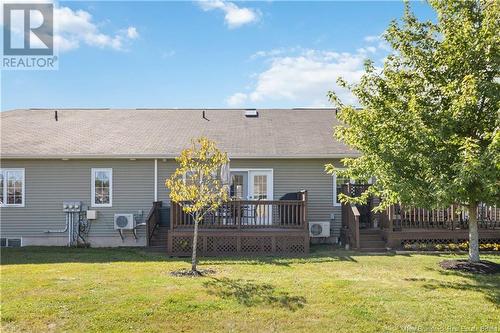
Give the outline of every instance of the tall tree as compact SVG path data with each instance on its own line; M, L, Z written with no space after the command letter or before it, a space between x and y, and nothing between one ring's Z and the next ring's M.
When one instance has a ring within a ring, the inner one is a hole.
M344 159L346 170L337 170L331 165L327 165L327 171L360 180L374 176L377 181L360 199L344 197L344 201L361 202L371 194L383 198L379 210L396 203L428 208L462 204L469 209L469 261L479 262L478 227L476 210L479 203L500 204L500 2L477 0L468 1L438 0L429 2L437 14L436 22L418 20L407 2L402 22L392 21L383 37L392 47L393 51L386 59L382 68L377 68L371 60L365 63L365 73L358 84L348 84L340 78L339 82L356 96L363 109L342 104L335 92L329 92L330 99L339 109L339 119L344 123L335 130L335 136L358 150L363 155L356 159Z
M227 154L217 149L216 143L204 137L192 140L192 146L182 151L180 156L175 159L180 164L170 178L166 180L166 185L170 192L170 197L172 201L180 205L185 213L190 214L194 222L192 249L192 263L191 272L195 275L199 275L197 268L197 253L198 233L199 225L203 220L206 214L217 210L223 202L228 201L228 191L227 184L223 181L229 160Z

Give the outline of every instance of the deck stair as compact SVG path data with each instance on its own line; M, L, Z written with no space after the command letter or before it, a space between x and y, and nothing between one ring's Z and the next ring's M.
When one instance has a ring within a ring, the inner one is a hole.
M360 250L364 252L386 252L386 244L383 238L380 230L376 229L360 229Z
M153 250L165 250L166 252L167 247L169 226L162 226L158 225L155 229L151 238L149 248Z

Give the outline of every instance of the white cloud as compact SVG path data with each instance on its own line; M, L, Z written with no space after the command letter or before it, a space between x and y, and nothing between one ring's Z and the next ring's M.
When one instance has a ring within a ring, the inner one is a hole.
M162 59L166 59L174 56L177 53L173 50L167 50L169 51L165 51L161 53L161 57Z
M226 102L230 107L243 106L273 102L292 102L299 106L324 106L329 105L326 95L329 90L335 90L345 103L356 103L355 98L346 90L339 87L336 82L339 76L350 82L357 82L364 72L363 64L366 57L365 52L349 53L340 53L328 51L310 50L302 50L299 54L291 56L281 56L270 58L270 66L262 72L256 75L256 81L252 90L248 92L238 92L227 98Z
M232 107L236 107L244 105L247 100L247 95L243 93L236 93L226 99L228 106Z
M369 53L376 53L377 49L376 47L372 46L368 46L366 47L365 47L357 49L357 52L360 53L366 54Z
M364 41L368 42L372 42L380 40L380 36L378 35L371 35L364 37Z
M378 36L368 36L364 38L364 45L352 53L309 49L304 49L299 46L258 51L251 55L249 59L262 61L268 66L263 71L251 75L251 86L245 91L239 91L225 99L229 107L266 107L270 105L280 105L293 104L294 106L319 107L332 106L326 96L328 91L334 90L345 104L357 104L356 98L346 89L339 87L336 80L340 77L350 83L358 82L364 72L364 63L367 58L375 59L375 66L379 68L385 60L390 48L380 35Z
M378 49L386 51L390 51L391 49L390 45L387 43L383 37L383 34L379 34L381 35L374 35L366 36L364 37L364 41L370 44L371 44L375 45Z
M219 10L223 11L225 15L224 19L229 28L236 28L259 20L261 15L259 11L257 10L244 7L239 7L232 2L220 0L205 0L198 2L200 6L204 11Z
M113 34L108 34L101 31L98 23L94 22L92 16L89 12L82 10L74 10L68 7L60 7L54 4L54 15L53 19L54 25L54 46L58 51L63 52L79 48L81 44L85 44L89 46L103 48L110 48L116 50L125 50L131 40L139 38L139 34L136 27L130 26ZM41 14L35 11L31 18L33 27L41 24L43 19ZM42 45L40 41L35 37L30 38L34 46ZM13 29L14 35L18 35L17 37L22 38L23 31ZM11 22L13 27L19 26L18 22ZM48 1L31 0L29 2L46 2ZM3 26L3 11L0 19ZM24 1L13 1L16 3L21 3Z
M127 30L127 37L131 39L137 39L139 37L139 33L138 33L136 28L131 26Z
M304 49L300 47L291 47L289 48L279 48L268 50L267 51L261 50L256 52L250 56L250 59L265 58L273 58L282 55L293 53L295 53L299 51L304 51Z
M68 7L56 7L54 10L54 20L55 40L56 46L62 52L78 48L81 43L94 47L105 48L110 48L116 50L124 50L130 41L139 37L136 27L131 26L121 30L114 34L107 34L102 32L98 26L93 20L91 14L82 10L73 10Z

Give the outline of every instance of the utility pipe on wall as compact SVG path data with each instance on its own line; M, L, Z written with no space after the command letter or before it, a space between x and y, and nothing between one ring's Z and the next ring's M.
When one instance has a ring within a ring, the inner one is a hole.
M45 233L65 233L68 229L69 224L68 223L68 216L66 215L65 227L64 229L56 230L46 230Z
M64 233L68 232L68 246L72 246L74 242L75 238L74 235L75 226L74 228L75 217L75 213L71 212L67 212L66 214L65 212L65 227L64 229L54 230L46 230L45 233Z

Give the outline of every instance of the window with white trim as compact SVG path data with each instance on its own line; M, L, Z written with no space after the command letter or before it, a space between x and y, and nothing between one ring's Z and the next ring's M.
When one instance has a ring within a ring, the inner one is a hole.
M113 192L112 183L112 168L92 168L92 177L91 190L92 196L91 200L92 204L92 207L112 207L112 190Z
M338 198L338 194L342 193L342 185L348 184L349 183L349 179L345 178L337 177L337 175L333 173L333 205L336 206L340 206L341 204Z
M19 168L13 169L0 169L0 205L7 207L24 207L25 199L25 169Z

